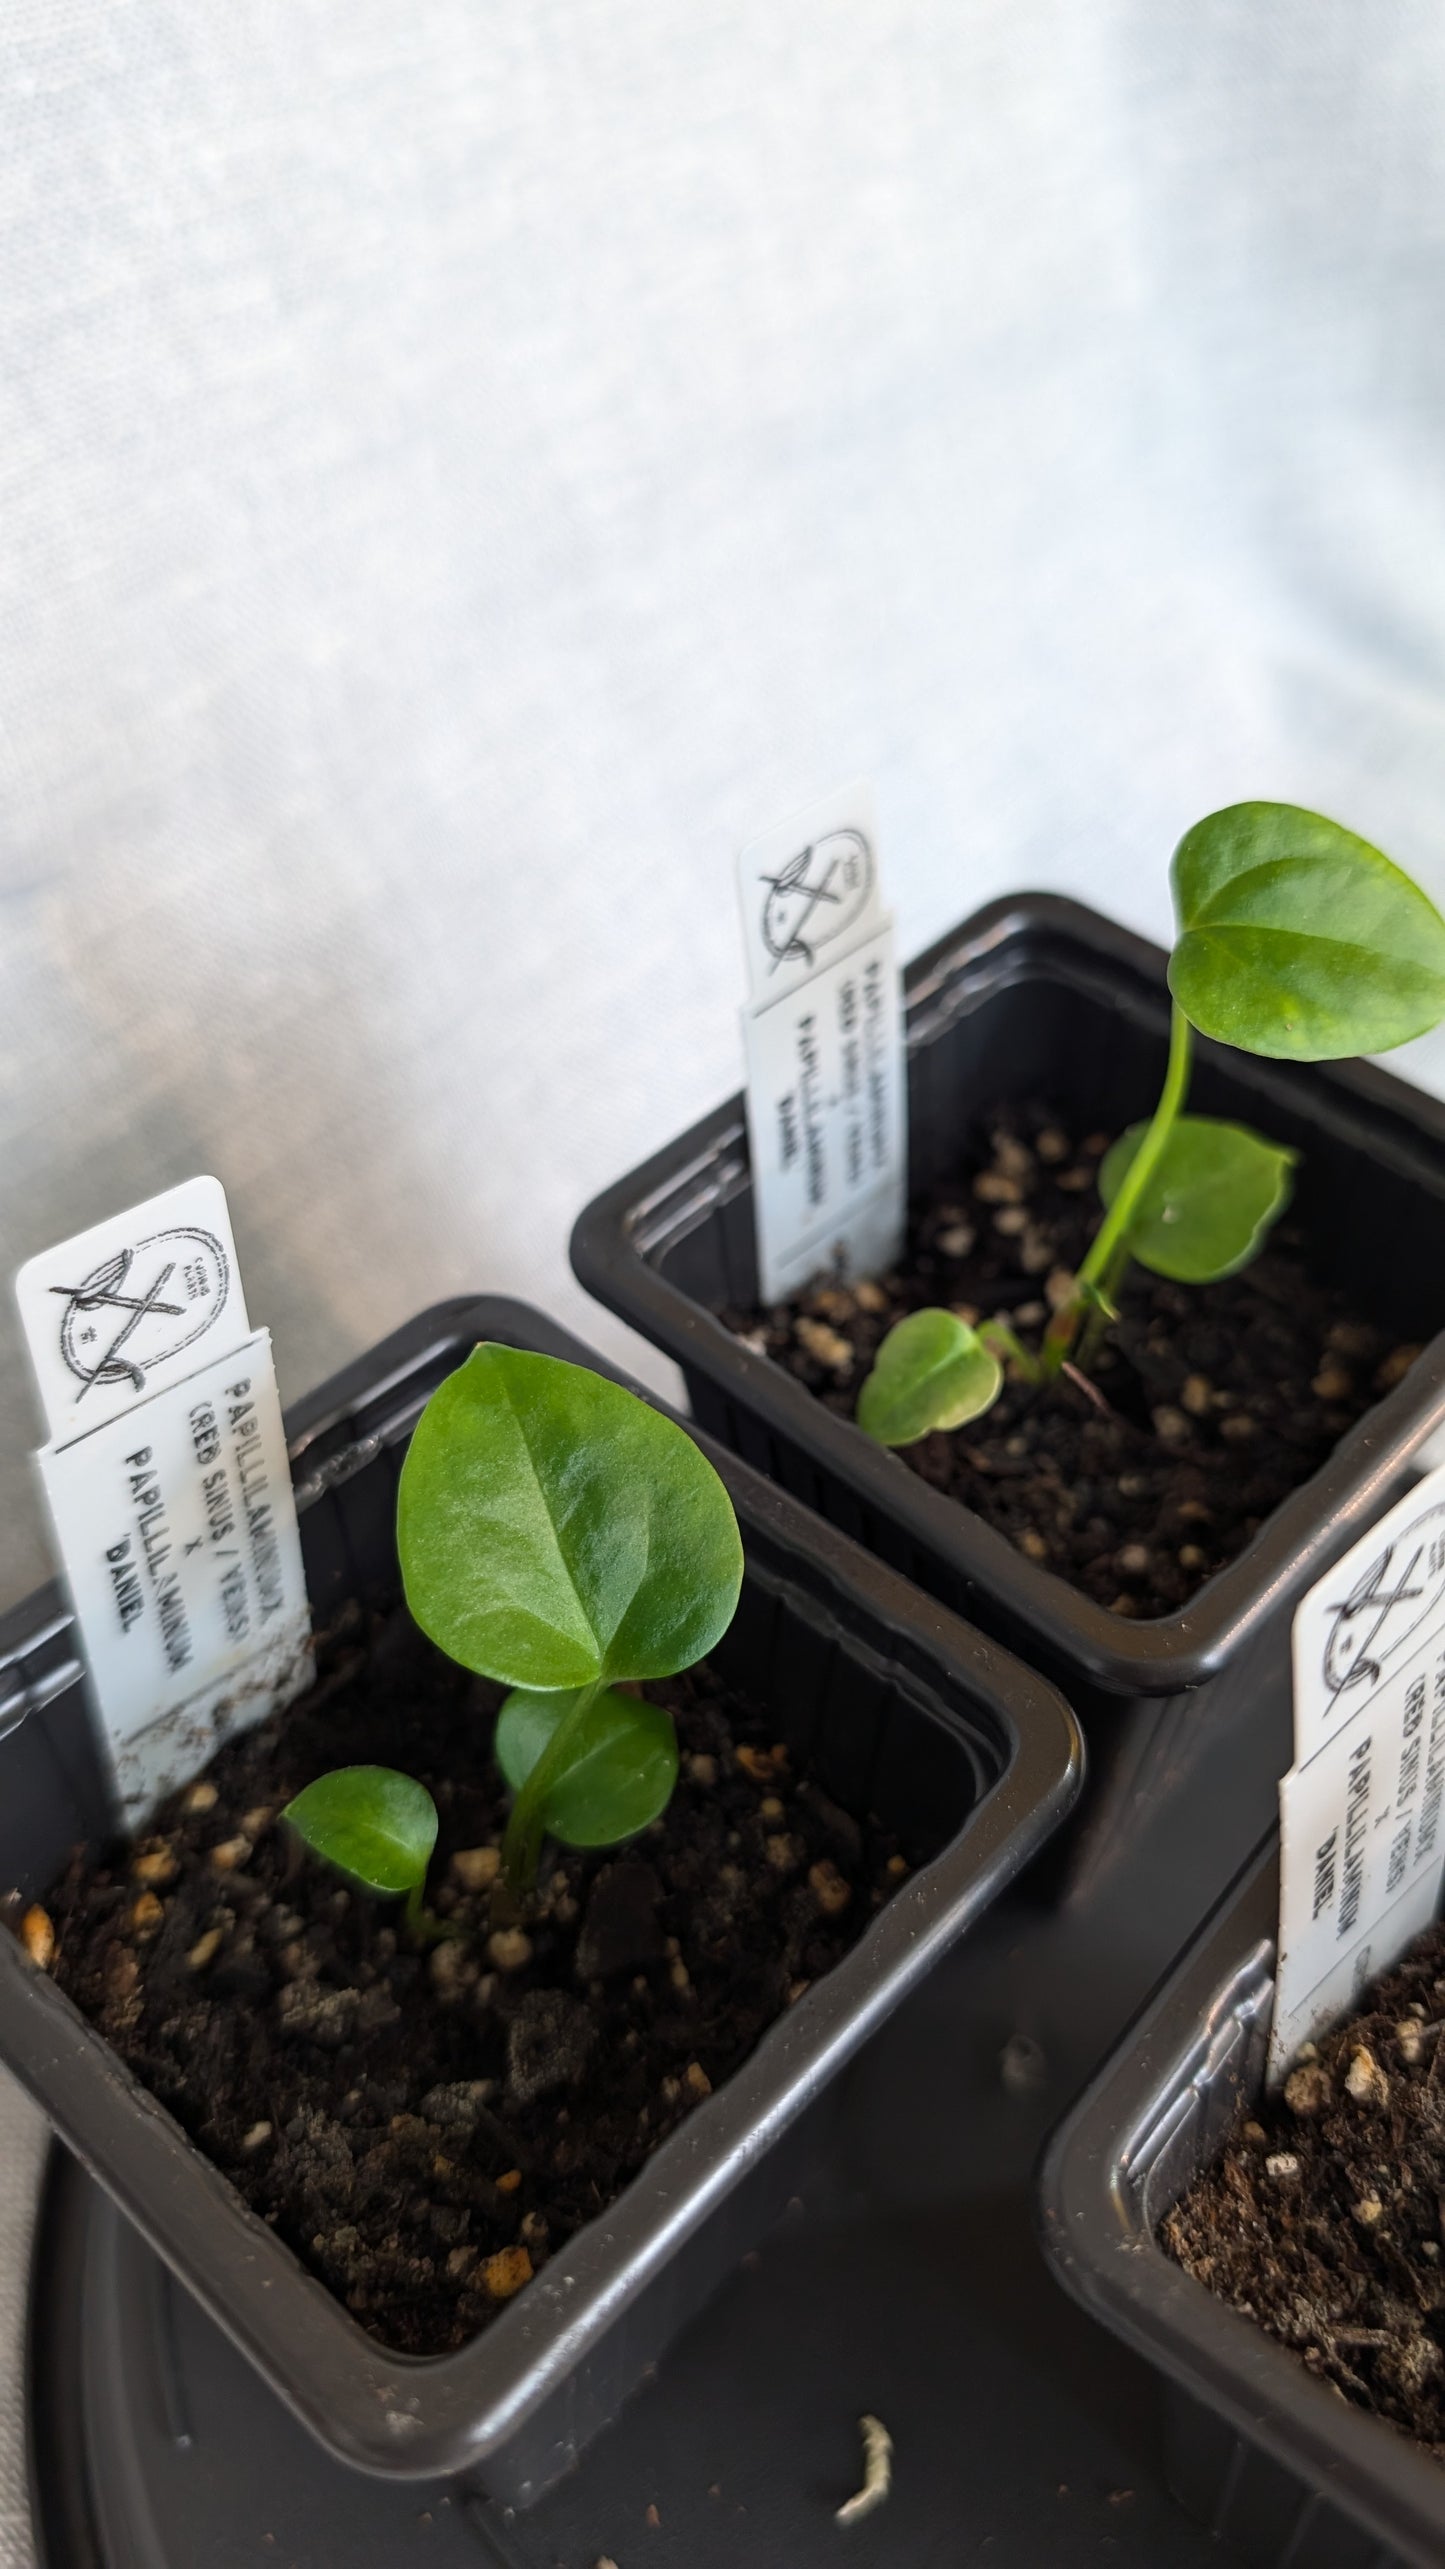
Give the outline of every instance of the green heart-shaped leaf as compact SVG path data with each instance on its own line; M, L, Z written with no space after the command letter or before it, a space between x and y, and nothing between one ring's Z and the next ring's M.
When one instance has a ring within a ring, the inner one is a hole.
M1272 1144L1243 1126L1206 1118L1182 1117L1174 1125L1128 1231L1128 1253L1153 1272L1180 1282L1199 1283L1220 1279L1249 1263L1288 1201L1296 1153ZM1106 1208L1112 1204L1150 1126L1142 1122L1127 1129L1107 1153L1099 1171L1099 1191Z
M1377 849L1326 818L1288 805L1246 802L1212 814L1184 835L1170 870L1180 934L1169 965L1169 986L1186 1016L1204 1034L1254 1053L1292 1060L1317 1060L1389 1049L1431 1029L1445 1014L1445 922L1421 889Z
M423 1883L437 1837L438 1815L427 1788L405 1774L385 1767L360 1765L329 1772L310 1784L281 1813L315 1853L374 1892L391 1895L411 1892Z
M570 1846L582 1848L613 1844L646 1828L667 1806L677 1777L678 1753L673 1721L666 1709L609 1688L597 1694L581 1719L567 1767L545 1794L540 1817L545 1832ZM494 1746L504 1777L514 1791L521 1788L576 1699L575 1695L516 1690L507 1698L499 1715Z
M486 1342L435 1392L416 1427L400 1479L397 1537L407 1603L420 1626L459 1663L504 1683L552 1691L606 1680L660 1678L695 1663L719 1639L733 1618L744 1560L733 1507L716 1472L684 1431L616 1383L558 1359Z
M956 1428L991 1407L1002 1383L1002 1368L971 1327L943 1308L928 1308L912 1314L895 1325L885 1337L858 1400L856 1418L866 1434L886 1446L908 1445L934 1430Z

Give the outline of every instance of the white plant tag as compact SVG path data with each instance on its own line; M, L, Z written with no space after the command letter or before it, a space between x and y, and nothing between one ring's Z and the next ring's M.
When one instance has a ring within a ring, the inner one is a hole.
M199 1770L221 1738L292 1699L311 1680L310 1617L269 1333L248 1330L222 1188L201 1178L28 1263L20 1281L21 1307L54 1436L35 1458L81 1634L101 1732L110 1750L125 1824L140 1827L155 1801Z
M206 1175L184 1183L29 1260L16 1277L16 1292L49 1432L60 1444L95 1428L249 1335L249 1326L224 1191L217 1179Z
M825 1268L867 1276L894 1262L902 1243L906 1198L906 1087L901 998L891 919L882 906L871 796L856 784L752 841L739 858L739 879L750 995L743 1013L748 1118L761 1300L781 1301Z
M1268 2076L1277 2084L1301 2047L1351 2009L1367 1985L1390 1967L1438 1911L1445 1855L1445 1467L1440 1467L1400 1500L1301 1601L1293 1624L1295 1765L1281 1782L1281 1876L1279 1954Z

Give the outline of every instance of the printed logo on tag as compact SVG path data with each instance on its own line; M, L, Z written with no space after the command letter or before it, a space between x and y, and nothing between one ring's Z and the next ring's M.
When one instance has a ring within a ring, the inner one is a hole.
M751 843L742 853L738 874L751 999L743 1014L749 1128L761 1299L779 1301L828 1267L866 1275L892 1263L901 1248L906 1196L906 1091L901 1000L891 920L883 909L871 798L856 784Z
M1299 2048L1343 2015L1437 1913L1445 1860L1445 1466L1418 1483L1301 1601L1293 1624L1295 1765L1281 1782L1281 1882L1279 1956L1269 2070L1272 2082L1283 2076Z
M30 1260L18 1273L16 1291L49 1429L61 1441L95 1428L186 1373L224 1343L238 1344L249 1331L224 1192L217 1179L193 1179Z
M18 1281L21 1308L53 1436L35 1457L85 1652L87 1671L126 1824L139 1827L158 1798L197 1773L221 1739L289 1701L311 1681L310 1622L290 1472L268 1333L249 1331L223 1188L208 1177L191 1181L30 1261Z
M783 997L858 942L887 925L881 897L871 796L866 787L855 784L750 842L741 854L739 879L751 1005L764 1008Z

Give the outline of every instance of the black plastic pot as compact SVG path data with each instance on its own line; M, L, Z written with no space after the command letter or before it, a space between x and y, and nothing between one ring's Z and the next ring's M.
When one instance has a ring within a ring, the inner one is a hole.
M746 1348L716 1316L757 1297L751 1183L742 1098L735 1098L592 1202L573 1231L572 1264L583 1285L682 1365L693 1413L707 1432L1064 1686L1090 1744L1087 1808L1071 1834L1073 1887L1103 1862L1130 1814L1220 1757L1228 1760L1237 1826L1197 1885L1177 1874L1181 1940L1270 1822L1277 1778L1289 1761L1289 1622L1295 1598L1405 1485L1416 1449L1445 1417L1445 1336L1437 1336L1445 1271L1445 1107L1366 1063L1305 1067L1268 1063L1201 1041L1191 1098L1199 1110L1249 1121L1302 1153L1295 1198L1335 1282L1403 1340L1433 1341L1406 1379L1344 1438L1327 1464L1270 1517L1243 1554L1174 1615L1124 1621L1023 1556L1007 1539L822 1405L786 1370ZM988 906L910 967L906 977L912 1189L920 1192L956 1165L971 1127L1006 1100L1054 1099L1080 1126L1119 1129L1157 1097L1167 1050L1168 1004L1162 952L1083 907L1044 895L1020 895Z
M742 1605L714 1664L776 1705L779 1736L844 1808L876 1810L919 1853L919 1867L841 1963L774 2026L745 2065L656 2155L613 2208L572 2240L478 2341L444 2360L390 2358L249 2210L12 1937L0 1936L0 2056L43 2106L64 2140L321 2442L342 2459L398 2479L463 2474L507 2505L526 2508L554 2482L789 2198L808 2123L839 2068L1016 1873L1067 1809L1080 1781L1080 1743L1071 1712L1054 1691L727 1457L716 1456L737 1506L747 1558ZM476 1299L430 1311L304 1405L293 1421L292 1453L309 1590L318 1619L349 1597L387 1605L398 1596L393 1510L400 1457L425 1398L481 1336L589 1362L587 1351L524 1305ZM0 1624L0 1883L40 1892L75 1840L104 1828L105 1800L67 1618L53 1590Z
M1431 2569L1445 2559L1445 2470L1395 2429L1352 2407L1287 2349L1212 2295L1164 2254L1155 2236L1159 2222L1218 2151L1242 2099L1252 2102L1262 2089L1272 2001L1279 1850L1269 1841L1061 2127L1045 2155L1038 2189L1044 2244L1058 2278L1076 2299L1163 2372L1169 2382L1166 2467L1170 2489L1186 2510L1260 2569Z

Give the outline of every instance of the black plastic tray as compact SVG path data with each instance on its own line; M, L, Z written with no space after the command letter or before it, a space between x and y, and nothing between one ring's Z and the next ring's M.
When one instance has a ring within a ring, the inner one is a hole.
M1218 2151L1242 2098L1252 2101L1262 2087L1273 1998L1274 1937L1278 1908L1278 1847L1271 1840L1056 2135L1043 2164L1039 2195L1044 2243L1060 2280L1079 2301L1162 2369L1172 2383L1167 2469L1170 2486L1188 2511L1260 2569L1436 2569L1445 2556L1445 2470L1390 2427L1345 2403L1285 2348L1208 2292L1164 2254L1155 2236L1159 2222Z
M874 1810L926 1859L849 1955L770 2032L744 2067L657 2154L609 2214L587 2227L479 2341L431 2363L388 2357L262 2225L11 1938L0 1938L0 2052L122 2207L330 2451L375 2473L405 2480L467 2472L513 2506L531 2505L569 2464L786 2200L811 2139L806 2125L838 2069L1017 1872L1067 1807L1078 1782L1078 1730L1058 1695L733 1461L719 1455L742 1525L747 1565L740 1612L715 1664L776 1704L779 1734L843 1807ZM393 1529L396 1474L411 1426L430 1391L481 1335L589 1362L587 1351L523 1305L475 1300L428 1313L309 1405L293 1446L308 1584L318 1616L348 1596L391 1603L398 1589ZM102 1796L62 1617L49 1597L6 1626L12 1724L0 1747L0 1877L37 1891L68 1843L94 1824Z
M1445 1254L1445 1105L1365 1063L1289 1066L1200 1042L1191 1096L1199 1110L1252 1122L1301 1153L1296 1200L1337 1281L1402 1339L1432 1342L1404 1381L1353 1428L1323 1468L1276 1510L1242 1555L1173 1615L1134 1623L1111 1615L816 1401L791 1374L742 1345L716 1314L756 1299L751 1182L742 1098L734 1098L594 1200L575 1225L571 1261L587 1289L681 1363L698 1423L810 1506L1056 1680L1079 1712L1089 1745L1090 1785L1072 1832L1071 1881L1112 1860L1117 1839L1192 1749L1187 1734L1207 1719L1212 1749L1234 1769L1237 1829L1220 1851L1217 1893L1257 1842L1273 1813L1276 1778L1289 1762L1288 1628L1295 1599L1405 1484L1413 1452L1445 1417L1445 1335L1437 1335ZM918 1192L957 1164L965 1136L1005 1099L1050 1098L1080 1126L1113 1129L1145 1112L1157 1095L1167 1050L1168 1004L1162 952L1081 905L1027 893L985 907L911 966L907 974L911 1186Z

